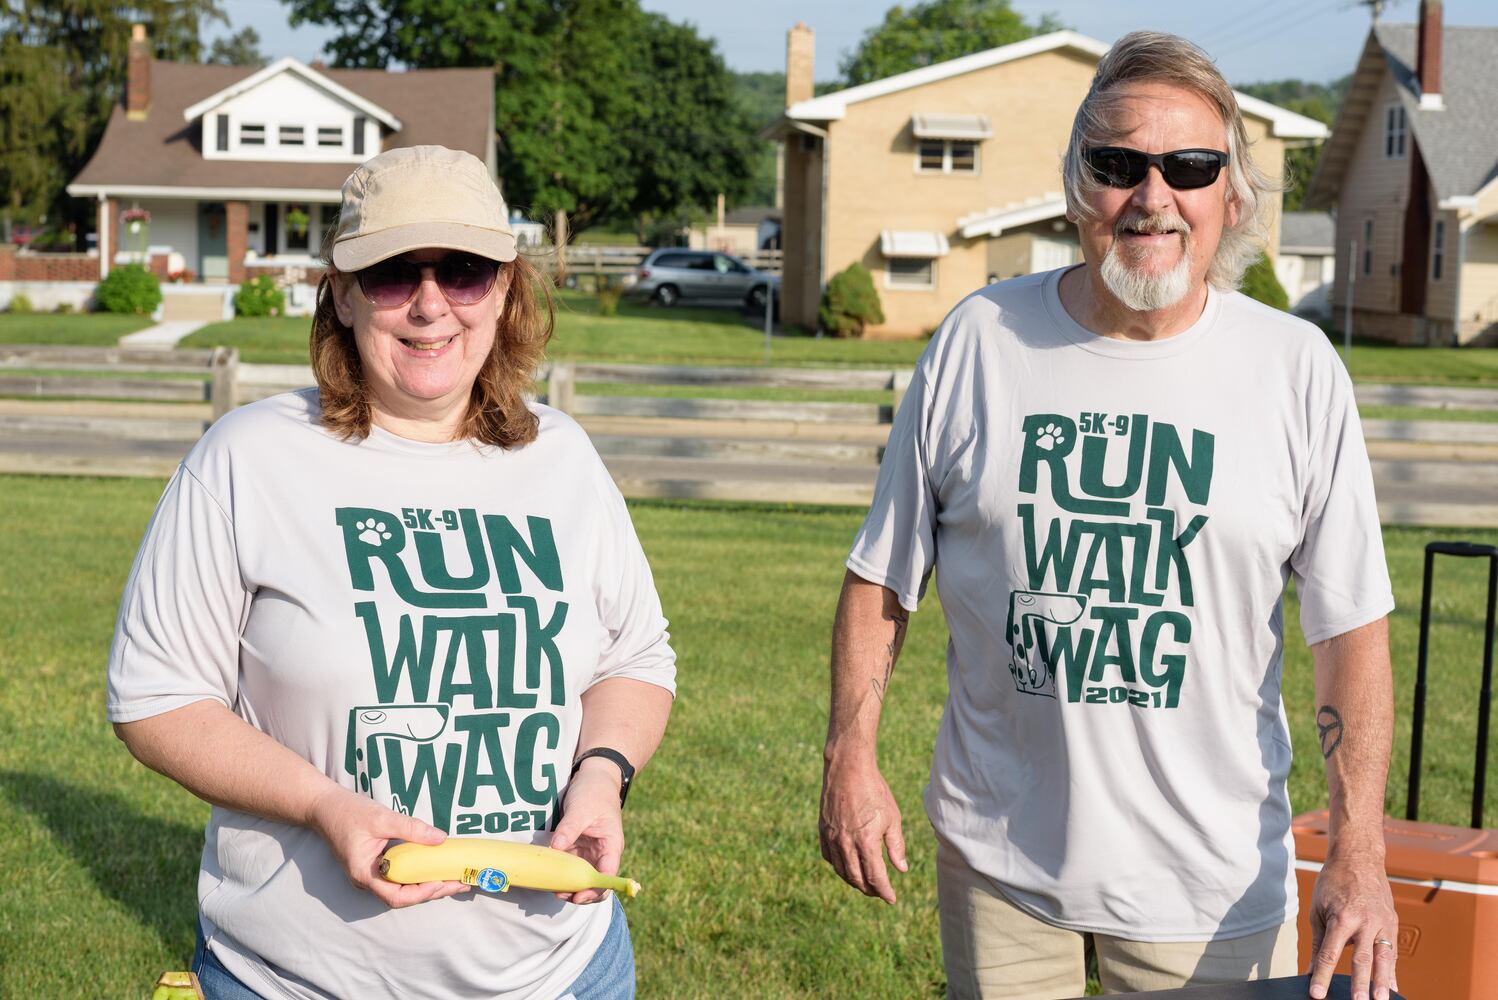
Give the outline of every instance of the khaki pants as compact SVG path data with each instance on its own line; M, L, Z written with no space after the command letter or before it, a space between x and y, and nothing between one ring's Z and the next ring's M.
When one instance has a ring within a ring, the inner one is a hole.
M1066 1000L1083 996L1085 989L1084 934L1046 924L1010 903L986 877L972 870L954 849L938 838L937 866L942 948L950 998L957 1000ZM1190 985L1222 984L1297 974L1297 930L1293 920L1281 926L1234 939L1167 943L1136 942L1100 934L1090 935L1097 953L1101 983L1106 994L1174 989Z

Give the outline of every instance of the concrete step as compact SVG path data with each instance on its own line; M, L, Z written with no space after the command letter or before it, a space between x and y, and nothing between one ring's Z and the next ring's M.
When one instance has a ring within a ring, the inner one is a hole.
M1360 405L1412 406L1441 409L1498 410L1498 389L1411 385L1387 383L1357 383L1355 387L1355 398Z
M226 309L233 308L225 301L229 293L223 289L194 288L190 291L186 289L175 289L170 286L163 286L162 322L184 321L217 322L225 319Z

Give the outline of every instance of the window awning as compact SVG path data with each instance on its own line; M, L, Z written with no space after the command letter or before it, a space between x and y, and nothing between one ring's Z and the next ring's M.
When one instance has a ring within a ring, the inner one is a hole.
M992 131L987 117L977 115L930 114L918 113L912 116L912 129L916 138L946 139L976 141L991 137Z
M881 235L881 253L887 258L912 258L929 259L945 256L949 251L949 243L945 233L930 231L910 231L882 230Z
M997 237L1007 230L1042 221L1065 217L1066 203L1063 195L1051 193L999 208L993 208L963 216L957 220L959 230L963 238L970 239L982 236Z

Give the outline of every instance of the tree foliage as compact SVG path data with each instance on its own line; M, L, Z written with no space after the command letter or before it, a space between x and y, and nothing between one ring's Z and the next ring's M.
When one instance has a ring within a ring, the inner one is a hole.
M928 0L908 7L897 5L888 10L882 23L866 33L856 49L842 60L840 67L846 86L857 85L1018 41L1062 28L1061 23L1048 13L1032 25L1011 8L1009 0Z
M1350 74L1328 84L1312 83L1295 79L1240 85L1236 89L1250 96L1265 100L1328 125L1333 124L1351 79ZM1315 170L1323 144L1289 147L1285 154L1285 174L1284 211L1301 211L1305 194Z
M338 32L326 46L339 66L382 68L396 61L413 68L472 66L495 69L496 77L496 126L501 142L500 173L508 201L538 215L567 211L573 228L639 213L669 214L708 203L720 191L735 201L748 186L751 136L742 110L733 97L732 80L713 44L698 37L694 30L641 10L638 0L510 0L502 5L480 6L444 0L389 0L376 6L361 0L290 0L292 24L325 24Z
M213 41L203 62L213 64L243 66L263 66L267 61L259 47L261 39L257 31L252 27L246 27L233 35Z
M0 210L17 220L33 221L50 214L55 220L69 208L64 186L79 170L97 144L111 112L123 95L131 23L145 23L157 58L196 61L199 57L199 25L205 19L224 19L216 0L139 0L126 6L108 0L7 0L0 8L0 192L4 192Z

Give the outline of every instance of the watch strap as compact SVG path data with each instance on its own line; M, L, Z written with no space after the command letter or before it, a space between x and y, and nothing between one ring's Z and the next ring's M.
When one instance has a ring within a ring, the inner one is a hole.
M583 761L592 757L601 757L611 761L619 767L622 778L620 789L620 806L624 806L635 772L635 768L621 752L608 747L595 747L584 752L575 759L569 777L576 774Z

